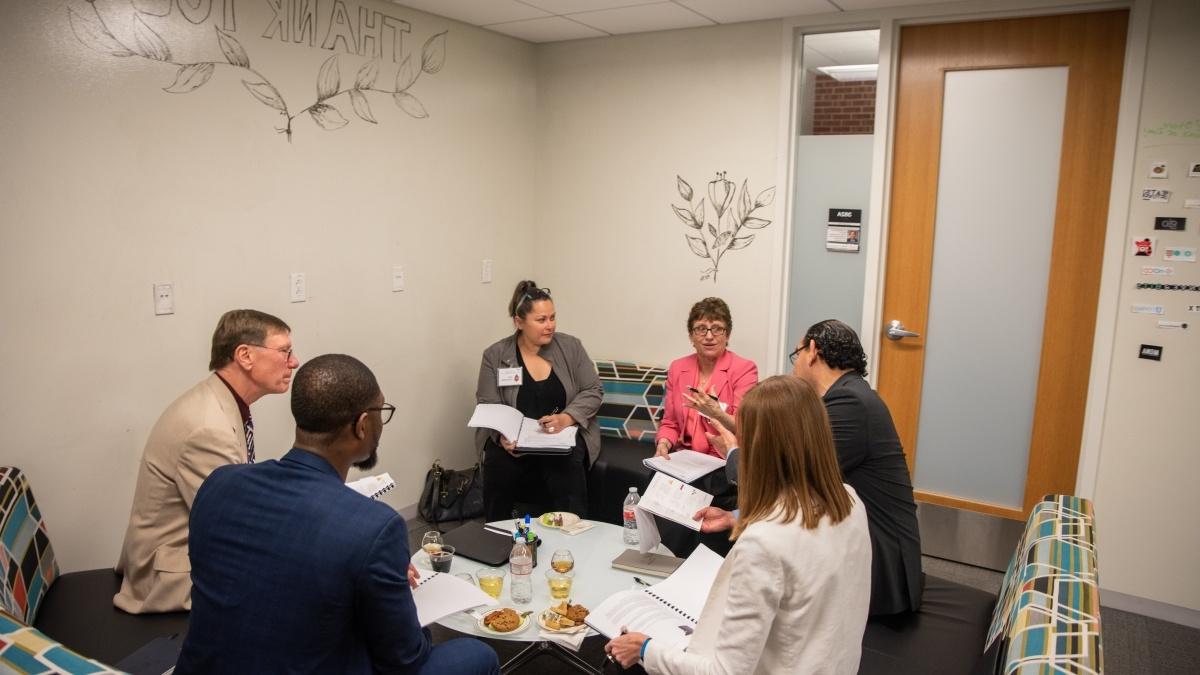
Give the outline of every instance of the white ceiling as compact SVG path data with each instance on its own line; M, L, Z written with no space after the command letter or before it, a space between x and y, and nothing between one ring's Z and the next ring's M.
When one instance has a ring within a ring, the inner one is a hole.
M928 4L931 0L392 0L398 4L481 27L531 42L549 42L788 17L910 5Z

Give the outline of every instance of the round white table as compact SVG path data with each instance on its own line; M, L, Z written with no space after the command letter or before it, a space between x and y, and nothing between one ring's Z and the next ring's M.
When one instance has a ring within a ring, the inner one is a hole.
M502 666L502 673L508 673L542 653L554 656L584 672L599 673L598 669L586 663L574 653L542 638L536 616L543 610L562 601L551 599L545 574L554 551L565 548L571 552L575 562L571 601L592 609L618 591L640 588L634 573L613 568L610 562L626 548L637 548L623 543L623 527L595 521L592 528L577 535L566 535L559 529L544 527L535 518L531 528L543 540L538 552L538 563L532 574L533 599L531 603L517 604L512 601L510 593L511 577L506 563L504 586L497 606L514 607L518 612L533 611L529 625L523 630L508 634L496 634L480 628L477 617L465 612L456 612L437 621L441 626L469 635L486 638L535 643ZM450 574L468 572L473 575L485 566L475 561L455 555ZM429 569L428 558L422 552L414 556L414 563L421 570ZM513 520L506 520L488 524L509 531L513 530ZM654 552L670 555L670 551L660 545ZM659 579L651 577L642 577L648 584L656 583ZM597 635L595 631L589 628L588 635Z

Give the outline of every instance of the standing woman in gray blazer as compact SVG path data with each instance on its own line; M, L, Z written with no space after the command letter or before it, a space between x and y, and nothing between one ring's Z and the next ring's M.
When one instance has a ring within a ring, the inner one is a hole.
M476 394L477 403L507 404L521 411L525 417L537 420L547 432L556 433L569 426L577 426L576 445L568 455L524 455L517 452L515 441L491 429L476 429L476 447L483 455L483 484L485 517L490 521L514 517L514 503L543 504L551 510L569 511L586 518L587 496L587 470L600 452L600 432L596 417L604 394L592 360L577 338L556 331L556 311L549 289L537 287L536 283L527 279L517 284L508 308L516 332L489 346L483 353Z

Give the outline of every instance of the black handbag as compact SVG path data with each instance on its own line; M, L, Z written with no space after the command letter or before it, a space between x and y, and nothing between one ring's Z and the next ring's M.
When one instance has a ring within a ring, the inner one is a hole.
M455 520L461 522L483 515L483 493L480 466L477 462L472 468L464 470L444 469L436 459L426 476L422 493L418 506L418 513L427 522L435 526L444 521Z

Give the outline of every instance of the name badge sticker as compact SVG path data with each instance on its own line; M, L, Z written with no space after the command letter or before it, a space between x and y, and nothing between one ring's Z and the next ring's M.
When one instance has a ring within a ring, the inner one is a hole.
M500 368L498 371L498 386L502 387L511 386L519 386L523 383L522 368L518 367Z

